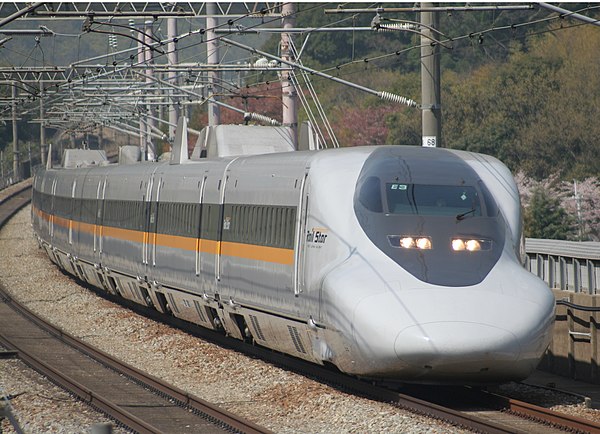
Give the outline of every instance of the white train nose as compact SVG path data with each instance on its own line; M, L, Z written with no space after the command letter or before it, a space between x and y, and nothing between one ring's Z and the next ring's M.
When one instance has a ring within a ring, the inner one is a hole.
M460 322L432 322L408 327L399 333L395 341L395 352L401 360L415 368L449 371L455 370L463 372L476 372L488 370L499 364L503 365L518 360L521 352L517 337L511 332L492 326L478 323Z

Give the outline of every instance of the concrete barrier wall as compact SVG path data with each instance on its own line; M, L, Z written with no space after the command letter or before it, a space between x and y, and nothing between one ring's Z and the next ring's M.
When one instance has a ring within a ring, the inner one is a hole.
M600 358L599 332L600 326L600 312L589 312L558 304L556 308L556 319L553 340L544 358L540 364L540 369L563 376L597 384L600 384L600 372L599 368ZM577 305L595 308L600 308L600 295L591 295L571 292L558 289L553 289L557 301L563 300Z
M552 240L526 239L527 268L546 282L553 291L557 300L555 329L553 339L546 355L540 365L540 369L584 381L600 384L600 347L599 343L600 313L600 242L579 242ZM569 302L574 306L565 306L563 302ZM581 308L591 308L590 312Z

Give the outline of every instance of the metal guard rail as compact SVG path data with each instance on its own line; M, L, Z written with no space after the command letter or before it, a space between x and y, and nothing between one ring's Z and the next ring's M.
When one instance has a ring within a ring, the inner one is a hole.
M589 312L600 312L600 307L585 306L583 305L575 304L565 300L556 300L556 305L563 305L575 310L577 310Z
M593 295L600 294L600 242L581 242L557 240L550 240L527 238L525 248L527 257L525 267L542 279L552 288L568 291Z

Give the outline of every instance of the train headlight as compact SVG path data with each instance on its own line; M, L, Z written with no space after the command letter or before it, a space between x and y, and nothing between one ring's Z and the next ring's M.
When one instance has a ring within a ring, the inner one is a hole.
M388 239L391 246L396 248L413 249L427 250L432 249L432 243L430 237L416 236L410 236L388 235Z
M401 238L400 239L400 246L403 248L414 248L415 246L415 242L413 238L411 237L403 237Z
M464 238L454 238L451 242L452 250L457 251L467 251L472 252L491 249L491 240L484 239Z
M466 243L466 249L469 251L477 251L481 250L481 245L479 241L475 240L468 240Z
M453 239L452 242L452 249L455 251L461 251L466 249L465 242L461 239Z
M422 237L421 238L417 238L416 243L417 248L422 249L431 249L432 246L430 238Z

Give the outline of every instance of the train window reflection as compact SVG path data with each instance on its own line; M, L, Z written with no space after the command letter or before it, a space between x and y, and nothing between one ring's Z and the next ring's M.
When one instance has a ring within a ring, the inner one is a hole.
M396 183L386 183L386 196L389 214L435 215L454 216L466 213L470 216L481 216L481 207L478 192L474 187L470 186L428 185Z
M382 205L380 181L378 177L370 176L364 182L360 189L359 198L360 203L367 209L370 211L379 213L383 212L383 205Z

